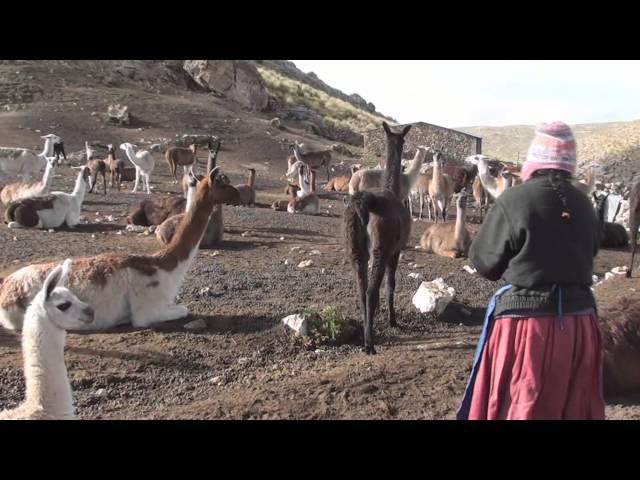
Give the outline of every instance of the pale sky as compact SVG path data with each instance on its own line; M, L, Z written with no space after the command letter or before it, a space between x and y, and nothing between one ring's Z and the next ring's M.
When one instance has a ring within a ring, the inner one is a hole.
M544 121L562 120L569 124L640 120L640 61L482 61L440 60L436 61L378 60L293 60L297 67L306 72L314 71L325 83L348 94L357 93L374 104L379 112L395 118L401 123L423 121L451 128L470 126L498 126L520 124L534 124Z

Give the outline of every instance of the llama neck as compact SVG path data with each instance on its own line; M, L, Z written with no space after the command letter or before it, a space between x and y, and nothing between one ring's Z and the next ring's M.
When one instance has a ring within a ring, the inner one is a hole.
M300 153L299 148L296 144L293 149L294 155L297 161L299 161L304 162L301 152Z
M74 195L81 203L84 198L86 187L84 176L84 172L81 172L78 176L72 193L73 197Z
M40 156L45 157L52 157L53 155L53 140L50 138L46 138L43 150Z
M248 183L249 187L253 189L255 184L255 171L251 170L249 173L249 178Z
M435 180L439 180L441 177L442 173L440 163L438 159L434 158L432 162L432 179Z
M454 238L457 243L463 236L465 229L465 213L466 209L461 207L458 201L456 217L456 221L454 229Z
M125 151L129 160L136 166L137 166L136 159L137 161L137 158L135 152L134 152L132 147L126 147Z
M303 195L307 195L312 192L311 191L310 186L303 175L301 171L299 171L299 183L300 191L301 189Z
M401 164L401 150L391 149L387 146L385 173L386 179L385 184L385 188L389 190L397 197L400 195L400 178L402 165Z
M414 158L407 172L406 173L409 177L413 179L417 179L423 162L426 154L422 149L418 149Z
M23 331L22 344L24 363L24 373L26 381L26 404L43 410L48 416L56 417L73 416L73 397L64 358L64 349L66 332L53 326L46 318L46 312L40 307L32 306L25 316Z
M185 211L188 212L192 211L195 205L196 191L196 186L193 186L189 185L187 192L186 204Z
M85 141L85 145L87 160L90 160L91 158L91 153L92 153L87 141Z
M47 164L41 183L45 192L49 191L52 185L54 173L55 164L51 162L47 162Z

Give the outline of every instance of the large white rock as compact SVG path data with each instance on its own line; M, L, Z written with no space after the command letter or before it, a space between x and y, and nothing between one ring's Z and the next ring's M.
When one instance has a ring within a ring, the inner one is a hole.
M307 335L308 329L308 323L306 318L301 314L294 314L283 318L282 321L285 325L292 329L300 335L304 336Z
M423 313L430 313L435 311L437 315L440 315L451 301L455 295L455 290L445 284L442 278L438 278L430 282L422 282L419 288L413 297L412 302L417 309Z

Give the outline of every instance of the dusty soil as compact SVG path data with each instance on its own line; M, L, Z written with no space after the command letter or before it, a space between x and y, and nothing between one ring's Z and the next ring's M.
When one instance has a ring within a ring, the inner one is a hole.
M411 241L397 270L397 310L400 328L391 328L385 323L386 306L384 301L375 327L379 346L377 356L365 356L360 350L359 334L347 345L310 350L288 334L279 319L310 305L336 305L354 319L359 319L352 271L344 261L341 239L342 198L323 198L321 217L291 215L266 208L274 199L283 197L285 154L278 137L299 138L314 146L324 143L295 130L267 132L267 119L250 117L245 112L224 110L220 105L204 107L203 95L194 95L163 105L157 125L143 131L100 126L88 113L102 104L97 96L76 93L68 101L84 100L82 114L74 105L57 105L55 113L42 105L41 110L1 114L0 144L33 146L39 142L35 129L45 130L55 122L56 132L64 137L68 152L80 149L85 138L119 142L153 136L174 136L168 125L189 125L208 107L208 124L227 125L219 163L235 184L243 182L245 166L258 168L258 208L225 207L225 244L216 251L200 251L177 299L193 312L189 319L146 330L123 328L111 332L68 335L66 358L79 416L86 419L241 418L342 419L453 419L466 382L486 302L497 285L462 270L467 261L447 259L413 250L426 223L414 222ZM10 230L0 224L0 241L5 247L0 263L1 278L20 267L39 261L118 250L135 253L153 252L159 247L154 235L118 234L125 227L124 215L145 196L130 193L131 183L121 192L89 194L83 206L85 222L73 231ZM0 409L17 405L24 393L19 336L0 330ZM421 273L426 281L440 276L457 291L456 301L438 318L417 313L410 300L422 280L408 277L411 272ZM640 418L639 397L618 398L607 407L608 418L625 419ZM154 195L179 191L170 180L165 162L159 153L152 181ZM601 277L605 271L627 263L627 252L603 251L596 259L596 274ZM57 171L53 189L71 190L75 172L64 166ZM205 320L208 328L197 332L185 331L183 324L199 317ZM141 101L136 112L143 118L156 118ZM311 258L315 264L305 269L297 268L298 262ZM195 126L185 133L203 133L209 129ZM616 293L608 292L601 301L615 301ZM637 278L627 282L628 288L640 288ZM311 250L319 250L321 255L310 256Z

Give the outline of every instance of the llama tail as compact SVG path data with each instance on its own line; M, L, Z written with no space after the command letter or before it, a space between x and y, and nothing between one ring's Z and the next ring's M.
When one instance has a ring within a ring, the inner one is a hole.
M362 226L366 228L369 222L369 213L376 208L376 199L375 195L369 192L356 192L352 197L350 203L360 220Z

